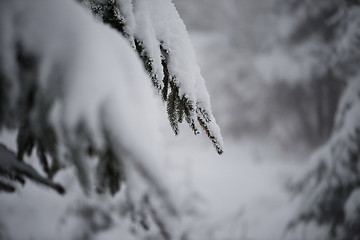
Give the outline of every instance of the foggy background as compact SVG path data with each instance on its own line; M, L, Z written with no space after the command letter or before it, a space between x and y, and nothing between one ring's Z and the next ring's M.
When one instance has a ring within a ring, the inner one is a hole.
M182 200L181 205L188 213L186 224L196 239L233 240L275 240L282 239L297 240L314 239L322 234L322 230L312 227L291 232L286 232L286 227L297 207L286 187L289 181L304 170L310 154L328 138L333 127L333 120L343 83L329 73L310 79L309 69L313 67L307 53L311 47L300 44L306 41L290 32L296 22L296 16L290 17L282 14L279 1L271 0L175 0L174 2L187 28L194 46L199 64L210 94L213 112L222 131L225 144L225 154L218 156L205 136L195 137L186 126L181 126L180 135L174 138L165 116L162 132L165 137L166 160L166 168L173 181ZM71 223L63 224L62 220L66 214L69 203L75 199L69 195L65 200L33 184L28 184L22 192L14 196L0 195L3 212L3 227L13 239L46 239L65 227L69 233L75 227L68 227ZM3 133L2 138L9 142L14 142L11 134ZM105 234L95 239L111 239ZM43 229L38 225L48 226Z

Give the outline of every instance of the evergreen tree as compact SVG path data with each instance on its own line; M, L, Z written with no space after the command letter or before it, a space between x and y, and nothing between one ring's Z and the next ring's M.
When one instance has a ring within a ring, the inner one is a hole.
M298 193L301 200L298 216L288 226L293 227L302 222L305 223L314 222L319 225L327 226L330 239L358 239L360 235L359 229L360 217L360 194L359 196L360 184L359 163L360 157L360 78L348 82L348 86L341 99L336 119L335 127L332 135L328 142L313 155L309 169L304 177L293 186L293 190Z
M286 10L292 9L296 16L300 16L293 35L293 41L302 41L306 39L313 44L317 54L312 55L314 65L320 68L313 68L313 72L309 76L311 82L313 75L321 73L321 69L330 70L334 76L345 83L346 87L342 94L339 102L331 135L324 145L313 154L307 173L293 185L292 189L298 196L300 207L297 215L289 225L291 229L302 223L306 224L313 223L323 226L328 230L326 239L360 239L359 227L360 221L360 199L359 195L360 183L359 165L360 161L360 81L359 72L360 49L359 45L360 23L360 6L358 1L335 1L312 1L291 1ZM322 106L327 107L326 103Z
M174 233L169 229L169 218L177 217L177 210L172 199L171 190L167 186L157 165L159 157L158 151L157 110L151 83L166 104L169 122L176 135L179 131L178 124L185 119L196 135L200 126L213 143L219 155L223 152L222 140L219 129L212 114L209 97L184 25L171 1L167 0L148 1L144 0L85 0L80 4L74 1L40 0L27 1L17 0L2 0L0 4L0 129L17 129L17 152L13 152L4 145L0 144L0 187L2 191L12 192L16 189L14 181L25 183L25 177L63 193L65 189L53 181L55 174L63 168L74 167L80 184L85 193L117 193L125 181L129 207L133 215L146 229L149 215L165 239L171 239ZM39 162L46 177L42 177L25 159L36 149ZM93 17L86 7L92 10Z

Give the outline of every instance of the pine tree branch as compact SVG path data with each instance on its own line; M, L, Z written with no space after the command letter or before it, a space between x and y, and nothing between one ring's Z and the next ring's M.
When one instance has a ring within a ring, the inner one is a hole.
M60 184L52 182L52 181L43 177L31 166L27 164L16 159L16 154L12 151L8 149L4 144L0 144L0 175L1 175L10 179L21 179L23 176L28 178L36 183L46 186L54 190L60 194L64 194L65 190Z

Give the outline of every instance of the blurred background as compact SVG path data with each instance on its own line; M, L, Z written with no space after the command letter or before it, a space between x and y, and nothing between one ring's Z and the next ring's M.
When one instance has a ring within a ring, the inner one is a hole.
M302 12L302 6L297 6L295 1L265 0L173 0L186 26L194 46L199 64L210 94L214 114L221 128L225 143L225 154L218 156L205 136L195 138L187 126L182 126L179 136L174 137L165 116L163 131L165 138L166 160L165 167L176 187L181 207L186 210L186 228L196 240L273 240L284 239L295 240L318 239L324 229L310 227L289 232L285 229L297 207L286 187L291 179L302 174L312 152L324 143L330 136L339 99L345 82L325 64L318 64L329 60L327 49L322 47L331 37L331 24L323 23L330 13L303 21L307 15ZM13 196L1 196L2 214L7 220L0 228L16 239L57 239L53 233L60 231L73 231L75 227L71 223L64 224L64 216L69 210L69 202L75 199L67 195L67 201L59 200L55 193L49 192L29 184L20 194ZM120 222L117 233L124 237L118 239L140 239L131 235L126 235L120 230L126 227ZM111 233L105 233L93 239L113 239ZM12 134L3 134L1 138L9 140ZM39 229L39 223L49 226L45 229ZM20 221L21 228L16 227Z
M202 72L206 80L212 99L213 109L222 128L222 132L226 137L230 136L238 139L257 136L261 138L268 137L286 149L299 150L304 146L308 150L314 149L326 140L330 134L339 96L342 90L342 82L330 73L326 73L326 64L319 66L315 65L315 51L310 44L314 44L313 35L321 35L315 25L325 21L327 16L317 19L319 23L306 21L297 12L308 3L304 3L289 10L290 1L260 0L228 0L224 1L200 0L196 1L176 0L175 4L188 29L194 45ZM314 76L312 67L317 70L319 76Z

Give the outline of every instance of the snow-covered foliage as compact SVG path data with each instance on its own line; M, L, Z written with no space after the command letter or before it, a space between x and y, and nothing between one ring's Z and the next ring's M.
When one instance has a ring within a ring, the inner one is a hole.
M359 228L359 213L358 208L360 200L358 192L360 179L359 169L360 153L360 86L359 69L360 50L359 46L360 20L359 14L360 8L358 2L350 1L321 1L317 4L312 3L304 4L302 16L308 16L315 22L327 20L318 27L324 26L320 35L316 31L308 32L303 25L302 33L311 34L311 38L326 43L322 48L328 59L324 65L320 58L314 58L318 65L322 64L337 78L346 83L346 87L339 102L332 133L329 139L319 150L314 153L307 173L293 186L296 193L300 193L298 201L300 205L298 215L290 225L292 227L300 223L314 222L319 225L325 226L328 230L329 238L340 239L358 239L360 235ZM313 75L317 74L315 70Z
M335 128L333 134L327 143L313 155L306 175L293 186L296 192L301 193L299 201L300 205L299 214L291 225L299 223L297 221L308 223L313 221L317 224L327 226L332 237L339 239L357 239L360 233L358 228L359 220L359 209L360 200L358 192L360 187L360 144L360 79L356 78L350 82L341 99L337 115Z
M176 222L177 210L175 201L159 166L162 156L159 150L160 142L157 100L144 66L167 105L170 122L176 134L178 131L178 124L184 117L196 133L199 124L211 139L219 154L223 151L221 134L210 108L209 97L184 25L172 3L168 0L106 1L83 2L111 26L105 25L93 16L81 5L73 1L41 0L26 1L18 0L0 0L0 129L17 129L17 155L1 144L1 174L8 179L0 179L1 187L10 191L15 189L6 182L14 178L23 183L21 174L63 193L63 188L51 181L59 169L74 167L79 183L86 194L107 193L116 194L124 182L127 199L133 218L142 223L150 216L150 222L156 225L165 239L171 239L177 231L170 231L170 225ZM25 162L35 147L42 169L48 178L44 178ZM115 30L120 30L124 37ZM139 53L142 63L135 50Z
M220 155L223 151L223 142L219 128L211 111L210 101L204 81L196 62L196 58L184 24L174 6L172 2L168 0L156 0L152 1L140 0L111 0L107 1L99 0L82 0L83 4L91 9L94 14L105 23L109 24L123 34L128 40L131 46L136 49L143 62L144 66L152 80L153 84L167 105L167 111L170 123L175 134L179 134L179 128L178 124L182 122L184 118L193 130L195 134L199 133L199 126L203 129L214 145Z

